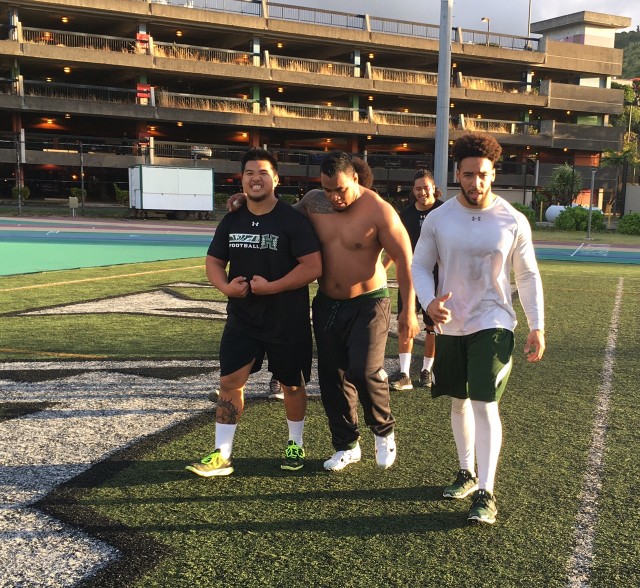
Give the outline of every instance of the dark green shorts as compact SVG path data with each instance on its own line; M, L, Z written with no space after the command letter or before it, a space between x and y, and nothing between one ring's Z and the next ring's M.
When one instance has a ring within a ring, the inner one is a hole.
M447 395L457 398L491 402L499 400L506 386L512 367L512 355L514 347L514 335L509 329L486 329L470 335L461 336L437 335L435 359L433 369L433 382L431 390L433 397Z

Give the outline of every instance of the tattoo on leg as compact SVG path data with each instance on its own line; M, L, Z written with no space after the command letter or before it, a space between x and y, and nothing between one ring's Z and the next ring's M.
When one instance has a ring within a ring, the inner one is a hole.
M237 424L240 412L239 408L233 404L230 400L220 400L219 398L216 411L216 420L223 424Z

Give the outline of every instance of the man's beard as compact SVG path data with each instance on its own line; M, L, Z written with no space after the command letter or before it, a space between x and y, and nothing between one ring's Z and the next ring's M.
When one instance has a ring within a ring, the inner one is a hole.
M469 204L472 206L479 206L479 205L478 201L471 200L464 188L460 187L461 192L464 198L467 202ZM481 195L480 193L479 196Z
M247 198L253 202L257 202L255 203L261 202L267 199L268 195L266 192L264 194L258 195L247 194Z

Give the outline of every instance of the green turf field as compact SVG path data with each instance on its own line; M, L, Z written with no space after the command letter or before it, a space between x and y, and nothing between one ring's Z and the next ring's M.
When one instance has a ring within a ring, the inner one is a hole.
M640 391L637 362L637 334L640 330L640 270L635 266L582 263L541 262L547 315L547 353L541 364L527 365L521 352L525 337L524 316L517 332L514 371L501 405L505 439L495 488L500 514L494 527L471 527L466 524L467 501L444 502L439 496L457 469L446 399L431 400L423 389L393 393L392 405L398 421L398 461L385 473L374 466L372 437L365 431L362 462L335 474L322 471L322 463L332 452L322 406L311 400L305 437L308 459L304 471L285 475L278 467L286 427L281 403L250 401L239 428L234 453L236 471L229 479L199 479L183 471L185 463L210 451L213 437L212 415L204 415L120 453L46 499L45 509L120 547L126 558L100 572L88 585L131 587L296 587L439 586L567 587L576 533L576 518L584 507L583 496L594 420L607 378L603 372L617 295L620 301L613 353L609 411L594 524L593 564L586 585L593 588L632 587L640 585L640 505L634 477L640 469ZM214 355L221 328L215 321L123 313L63 315L23 315L25 310L50 309L88 301L109 301L138 292L169 291L198 304L223 300L214 290L187 286L206 284L201 258L0 278L0 357L1 361L79 358L202 358ZM395 357L395 340L389 339L388 356Z

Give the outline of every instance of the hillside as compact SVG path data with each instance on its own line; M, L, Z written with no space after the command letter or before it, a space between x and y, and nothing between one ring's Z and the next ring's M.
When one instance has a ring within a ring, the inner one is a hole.
M640 30L617 33L615 39L615 47L624 50L622 78L631 78L640 77Z

